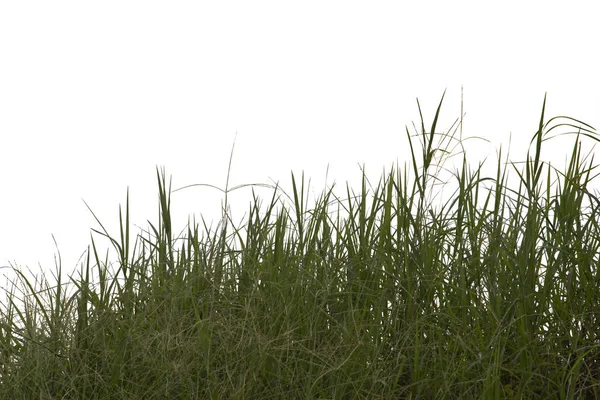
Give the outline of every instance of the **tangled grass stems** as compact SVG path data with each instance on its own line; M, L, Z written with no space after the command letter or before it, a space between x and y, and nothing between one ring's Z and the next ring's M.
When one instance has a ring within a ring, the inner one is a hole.
M235 227L228 214L226 183L223 219L215 231L188 224L186 235L174 239L166 174L157 170L160 219L130 245L128 193L124 215L119 208L120 232L116 240L105 229L93 231L109 239L119 256L114 264L100 258L94 236L78 277L68 277L75 288L71 294L64 289L60 264L54 287L44 279L31 282L20 269L0 313L0 398L91 398L104 399L203 398L262 399L294 398L377 399L424 398L600 398L600 310L598 198L587 190L593 166L581 165L580 134L598 141L593 127L567 116L544 120L545 98L532 158L528 151L525 172L518 172L520 183L516 191L505 186L506 166L501 174L501 149L495 178L480 178L480 169L467 171L465 155L462 169L454 174L458 185L456 196L436 213L425 201L436 153L448 156L447 148L432 147L443 96L428 133L421 114L422 166L420 176L411 135L407 132L415 175L410 193L406 168L385 173L375 189L364 176L359 195L346 187L347 198L339 198L330 187L308 210L303 176L299 182L293 174L291 196L277 186L265 211L255 194L245 226ZM548 165L545 192L541 194L543 166L540 155L545 136L556 129L577 128L577 138L566 173L556 171L560 186L552 197ZM482 209L477 208L482 182L491 181ZM287 196L292 206L286 206L281 196Z

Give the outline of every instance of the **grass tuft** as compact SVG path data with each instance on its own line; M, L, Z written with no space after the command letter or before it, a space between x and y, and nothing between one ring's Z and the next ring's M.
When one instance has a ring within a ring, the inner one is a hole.
M247 221L237 228L228 216L227 194L232 191L227 180L222 220L215 231L188 224L186 236L174 238L166 173L157 169L160 212L158 221L136 236L134 247L130 248L129 193L124 213L119 209L120 234L114 239L98 220L101 230L92 231L108 239L119 255L114 263L100 257L94 235L80 270L65 282L59 264L54 287L43 277L34 281L19 269L0 311L0 399L156 399L171 398L216 399L360 398L371 399L429 398L560 398L600 398L600 304L598 198L587 189L595 166L581 159L580 135L599 141L593 127L567 116L545 120L545 97L537 132L533 135L534 155L528 153L524 172L511 163L520 178L517 190L506 187L506 165L501 172L501 148L495 178L483 178L465 165L454 174L458 187L454 197L436 212L427 201L426 190L432 188L430 169L449 157L448 148L433 147L436 135L455 141L456 128L452 134L435 134L443 100L443 95L428 133L421 114L422 165L420 174L412 137L406 129L415 177L411 184L405 171L395 167L373 187L364 174L358 195L347 185L343 199L329 187L309 210L303 177L292 176L292 195L276 186L266 209L254 194ZM577 135L566 173L555 170L559 188L551 195L551 167L540 160L541 148L550 131Z

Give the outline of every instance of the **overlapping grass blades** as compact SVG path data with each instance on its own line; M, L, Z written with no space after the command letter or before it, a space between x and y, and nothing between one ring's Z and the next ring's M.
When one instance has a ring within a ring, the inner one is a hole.
M337 197L332 186L308 210L304 182L292 175L292 196L277 186L265 211L256 195L244 227L235 227L228 216L226 196L222 224L213 232L194 223L183 238L174 238L165 170L158 172L160 219L146 234L139 234L130 253L129 196L124 217L119 209L120 240L113 239L98 220L102 231L93 231L109 239L119 255L115 264L100 258L94 238L78 277L69 278L77 289L67 295L59 266L56 287L44 280L32 284L22 272L8 294L9 302L3 306L0 329L1 361L0 398L96 398L100 399L207 398L354 398L385 399L416 398L600 398L600 308L598 198L587 189L594 166L581 165L580 134L598 141L594 128L570 117L557 117L544 122L545 98L532 158L528 152L524 174L512 164L520 179L518 191L505 187L506 166L501 174L501 149L495 178L480 178L480 171L467 170L465 156L462 170L456 173L457 195L437 212L425 202L436 154L449 154L446 149L432 147L442 100L428 132L421 116L422 164L420 175L411 136L407 130L415 176L410 194L406 170L393 169L373 188L364 174L359 194L346 187L346 198ZM548 165L545 195L540 193L542 172L541 147L551 130L576 128L577 137L566 174L557 171L558 188L552 196ZM494 182L487 190L483 209L477 208L482 182ZM292 202L287 207L282 194Z

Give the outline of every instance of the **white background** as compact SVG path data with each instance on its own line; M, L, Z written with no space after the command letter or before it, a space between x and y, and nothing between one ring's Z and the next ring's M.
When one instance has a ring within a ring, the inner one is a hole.
M86 201L112 236L118 237L118 206L124 203L129 188L132 223L143 229L158 221L156 166L165 167L174 189L199 182L224 187L232 144L237 133L230 185L279 182L289 192L291 186L290 171L310 177L315 197L323 192L328 165L327 185L336 182L338 195L344 195L346 182L359 191L360 165L365 164L368 177L376 182L385 168L410 161L406 129L413 135L419 120L417 96L428 128L443 93L447 89L437 132L446 132L460 116L461 84L464 88L464 137L479 136L491 141L466 140L467 157L473 168L488 155L483 176L495 177L497 151L502 143L504 160L512 133L510 160L524 162L530 140L538 127L544 94L548 93L547 116L566 115L600 126L599 26L593 2L505 1L500 3L452 1L300 1L205 1L74 1L9 1L0 3L0 265L55 271L53 234L57 240L64 270L71 273L90 242L90 228L100 228L82 200ZM183 229L191 213L217 222L223 195L215 189L195 187L171 194L176 233ZM543 143L542 159L563 171L576 137L566 136ZM251 190L242 188L231 195L234 219L241 220L251 200ZM584 155L592 149L592 140L583 139ZM272 191L255 189L267 203ZM102 255L110 243L97 238ZM518 175L509 167L512 183Z

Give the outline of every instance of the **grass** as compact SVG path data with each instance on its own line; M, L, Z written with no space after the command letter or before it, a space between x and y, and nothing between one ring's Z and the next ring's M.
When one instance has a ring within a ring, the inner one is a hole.
M255 195L245 224L236 228L225 210L216 231L195 223L187 227L187 234L174 239L170 213L170 193L165 172L157 170L160 220L136 236L134 247L130 248L129 203L119 212L120 230L115 238L103 229L93 231L109 239L119 258L111 262L100 257L94 238L80 269L65 281L59 263L53 286L46 277L34 280L13 266L18 278L6 292L8 301L0 307L0 398L7 399L218 399L293 399L547 398L551 399L600 398L600 302L598 198L587 189L594 166L581 164L580 135L598 140L593 127L566 116L545 120L545 98L537 133L533 136L534 156L528 150L525 171L516 170L520 184L516 191L505 186L507 162L501 174L501 149L496 178L482 178L465 165L454 173L458 187L452 200L436 211L425 201L437 155L449 156L448 148L432 147L443 96L428 134L421 116L422 162L420 175L412 137L407 129L415 178L410 184L406 170L393 169L373 188L364 175L358 195L347 186L341 199L329 187L309 210L304 181L292 176L292 194L276 186L266 209ZM577 139L565 174L540 161L541 147L551 131L576 128ZM560 187L551 195L551 169L555 171ZM455 140L456 129L442 138Z

